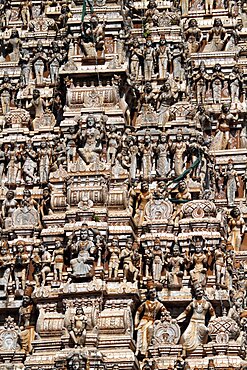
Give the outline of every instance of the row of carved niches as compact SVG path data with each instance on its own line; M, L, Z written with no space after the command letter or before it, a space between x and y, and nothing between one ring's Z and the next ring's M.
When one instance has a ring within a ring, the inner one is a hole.
M123 43L127 37L123 34L119 33L120 43L107 35L105 39L105 22L104 17L92 14L84 19L81 33L79 28L80 35L78 38L78 30L69 25L71 18L79 25L79 20L75 10L70 11L69 5L63 4L61 11L61 15L56 19L46 17L44 14L38 16L30 21L30 17L33 7L30 7L26 4L25 8L19 13L26 16L21 20L24 28L29 24L28 31L36 33L52 30L58 36L76 34L78 47L74 47L75 55L80 49L86 58L100 58L103 50L108 48L108 51L116 52L117 45L121 49L121 42ZM243 26L241 18L237 19L233 34L227 34L229 23L226 15L225 20L227 29L225 29L220 18L211 19L209 24L208 21L202 20L199 26L203 26L204 35L197 23L197 20L185 27L185 41L189 40L187 50L189 53L198 52L202 47L207 52L221 51L223 50L232 52L237 51L238 35ZM166 12L162 14L157 8L155 1L151 0L145 13L144 19L144 28L148 28L153 25L154 19L157 26L162 23L161 27L175 25L178 29L182 27L179 10L173 10L170 14ZM141 12L136 9L134 4L127 3L122 13L128 34L133 26L131 19L136 13ZM3 18L3 23L9 23L8 20L9 9ZM4 34L7 39L9 30L7 26ZM200 46L205 44L204 36L208 43L205 48ZM4 4L8 4L11 8L11 3L7 0ZM89 33L89 23L93 25ZM220 42L216 42L216 36L219 37ZM93 37L95 45L91 45ZM27 30L22 35L28 35ZM120 9L116 15L120 16ZM42 13L46 9L41 9ZM140 22L140 28L143 23ZM137 14L140 20L140 15ZM148 30L147 34L151 33Z
M53 31L54 36L61 33L66 32L67 22L72 16L70 9L70 2L59 1L57 2L46 2L30 1L26 0L13 2L9 0L5 0L1 5L1 11L2 15L1 22L1 29L7 31L11 28L20 28L24 31L29 32L41 32ZM48 13L51 13L52 17L47 17ZM53 8L55 10L55 14L51 12Z
M102 344L103 350L104 335L118 335L119 340L132 340L136 344L131 349L141 361L146 357L147 362L158 361L158 357L163 357L164 362L173 363L178 360L186 359L192 366L193 360L207 363L210 358L222 353L230 357L221 356L221 364L230 360L240 364L245 355L246 304L244 287L233 290L229 300L225 297L221 297L221 307L217 306L219 301L198 284L179 300L180 304L172 308L171 301L162 299L162 295L150 285L149 289L143 291L138 300L137 290L128 291L128 297L120 296L121 292L116 290L111 297L104 292L104 304L100 294L100 285L95 281L94 285L89 284L83 288L89 296L81 298L77 291L73 290L74 298L60 298L55 301L44 302L44 298L49 298L49 292L42 296L33 293L31 288L25 290L25 294L21 308L18 325L13 317L6 317L1 321L3 340L7 333L12 340L1 343L3 350L10 351L9 355L15 351L25 354L41 355L43 341L49 345L51 354L62 348L61 357L68 356L69 349L79 349L81 353L92 350L97 341ZM147 336L147 326L149 335Z
M56 17L47 17L44 13L30 20L30 15L32 7L27 9L29 16L28 22L16 25L12 28L2 27L2 31L1 35L2 41L1 60L2 64L6 62L18 63L24 61L20 52L28 50L30 55L35 53L34 60L34 70L38 86L46 82L44 73L50 68L51 74L51 83L55 85L54 74L63 61L63 57L68 53L70 56L75 55L81 55L82 59L86 59L89 64L96 63L102 64L105 60L105 54L109 54L109 58L111 54L117 53L117 49L121 43L117 42L116 37L121 26L122 19L119 6L115 14L118 18L118 26L115 32L115 39L109 31L105 35L105 30L106 24L105 19L105 15L101 14L92 13L81 22L81 17L77 16L70 26L66 23L73 17L68 4L63 4L60 16ZM59 47L53 48L54 53L43 48L41 45L48 46L52 42L55 44L63 44L66 51L64 55L60 52ZM7 20L8 16L2 18L3 24ZM27 54L24 58L26 65L28 61ZM19 13L24 14L21 8ZM108 21L112 20L108 16ZM20 26L24 25L24 29Z
M162 181L172 180L174 184L167 189L170 194L179 176L183 179L187 177L186 181L190 189L197 188L200 194L208 190L213 191L216 199L225 199L224 192L226 190L228 205L233 206L238 190L238 198L243 197L246 170L245 165L246 129L243 123L243 116L230 112L229 105L222 105L221 112L207 112L200 106L191 111L193 106L181 104L171 108L173 113L178 120L182 118L180 128L173 127L177 121L167 122L168 128L136 129L124 126L123 119L119 115L117 123L113 116L108 116L104 114L78 116L60 121L60 128L56 125L61 117L56 109L57 120L38 91L34 89L32 98L29 107L35 111L33 120L27 110L20 108L8 111L2 124L1 157L1 179L6 186L14 186L21 184L32 185L37 184L46 185L51 180L55 178L58 170L64 175L67 171L70 175L87 171L105 171L112 173L114 179L129 178L129 183L143 179L147 181L158 179ZM186 116L190 115L191 128L184 128L184 120ZM27 136L29 129L34 130L34 136ZM22 134L17 135L15 130L19 130ZM162 189L163 198L166 192ZM229 188L230 183L235 185Z
M245 8L240 5L223 5L221 1L217 4L213 6L210 1L206 2L205 7L197 1L192 2L189 6L187 1L183 2L182 7L179 9L179 3L170 1L163 3L159 2L157 10L157 3L153 0L145 4L146 9L144 15L140 10L141 3L137 2L126 2L124 5L124 11L126 18L131 17L137 21L141 18L151 27L174 25L179 24L181 15L186 16L193 13L200 16L212 16L212 10L214 15L221 15L235 18L241 15ZM2 22L3 29L16 26L20 26L25 30L32 30L34 21L38 18L45 17L45 15L50 18L52 15L55 19L57 23L52 24L54 30L64 30L72 20L79 20L77 13L82 7L76 2L68 2L62 1L46 2L42 4L29 1L21 1L17 8L18 1L14 4L10 1L6 0L1 6L1 10L4 15ZM100 6L104 5L102 1L99 1L94 4L100 11Z
M39 40L34 51L30 57L30 51L24 48L20 49L20 41L17 30L12 30L11 40L15 40L16 49L10 52L20 59L21 71L19 82L7 72L3 74L1 89L1 102L3 114L7 113L12 105L32 108L27 102L34 90L36 95L38 94L34 87L44 87L40 93L45 96L47 101L43 102L41 107L34 107L40 116L43 112L44 107L55 106L54 113L58 109L60 113L58 114L60 122L65 102L72 109L98 107L106 106L110 107L117 103L125 112L127 122L141 125L156 122L165 127L168 122L173 119L173 111L171 107L184 100L186 96L192 99L196 98L197 104L213 103L217 105L210 110L217 110L221 103L231 103L230 108L224 108L223 114L227 114L230 109L236 113L232 120L232 126L236 121L239 114L245 111L245 91L243 87L243 78L242 67L234 64L231 72L223 72L221 64L217 63L207 70L206 64L202 62L196 64L188 58L175 64L171 70L167 71L167 63L170 58L168 53L162 63L166 65L166 69L162 70L162 80L166 79L160 87L147 81L144 85L136 84L136 79L141 78L143 73L146 80L157 76L154 72L155 65L161 66L155 59L159 54L150 40L147 40L144 51L137 38L132 38L130 42L132 51L129 55L130 69L130 75L126 80L114 75L111 82L106 80L106 85L99 81L98 86L91 82L91 90L87 88L87 81L83 80L83 89L80 88L80 79L71 80L66 77L59 82L58 78L60 65L65 64L61 70L66 72L64 76L78 68L72 59L66 64L69 41L59 42L51 41L50 50L45 50L41 41ZM50 85L58 84L53 91L46 86L47 80ZM67 94L67 102L62 96ZM180 48L182 44L172 46ZM50 73L50 80L46 78ZM146 113L148 118L143 118ZM185 71L189 73L185 77Z
M184 127L186 121L194 120L189 125L194 126L203 131L205 139L219 131L230 131L239 130L238 136L244 137L244 125L243 121L246 113L245 101L240 102L239 87L238 82L236 88L236 94L234 93L231 100L225 96L222 100L223 84L217 79L216 85L219 90L215 90L212 85L213 95L206 97L206 91L209 86L206 82L202 86L199 75L197 82L191 84L191 97L197 97L197 101L193 98L190 104L187 100L185 104L186 87L172 79L172 76L168 76L165 82L160 85L155 83L147 82L143 85L129 85L128 98L132 97L132 101L126 114L127 123L131 124L137 127L151 126L163 128L164 132L171 126L179 126L176 121L180 120ZM234 147L245 147L245 144L236 142ZM223 145L215 150L226 149ZM133 98L138 94L138 100ZM221 120L224 127L221 127Z
M125 23L125 27L117 34L112 39L109 35L105 37L105 21L94 14L84 20L79 35L68 29L66 24L71 15L67 4L63 8L64 15L61 13L62 25L60 30L55 21L51 18L46 18L55 24L47 25L47 29L54 28L58 35L59 31L63 30L64 34L70 36L66 42L66 52L69 52L70 56L80 54L87 59L92 59L97 64L101 64L100 59L106 50L108 54L118 53L118 58L114 63L119 65L114 68L121 66L124 62L126 57L125 54L127 47L130 67L130 71L137 79L139 71L138 70L141 64L146 80L151 79L155 67L159 74L159 78L164 78L167 70L172 69L174 77L182 81L185 74L183 67L186 63L186 58L192 53L197 53L201 47L205 43L203 34L194 18L190 20L183 33L186 43L181 43L182 39L179 36L175 43L172 39L168 46L164 36L160 38L160 43L157 36L146 38L146 43L141 48L137 37L131 33L131 27L134 25L128 24L123 11L123 16ZM237 20L233 33L227 34L227 29L224 28L220 18L215 18L211 28L205 37L208 42L204 49L205 53L226 51L230 51L226 57L231 58L241 50L238 46L239 36L239 32L242 28L242 23ZM63 60L63 56L59 51L58 47L54 48L54 52L49 55L39 46L34 57L35 66L34 70L38 85L43 84L44 73L51 64L51 83L54 84L54 74ZM4 44L2 59L7 61L16 62L20 61L20 50L26 50L25 47L30 48L30 42L21 41L18 30L8 30L3 34ZM31 21L34 30L46 21L41 15L41 19ZM155 6L155 2L152 0L147 13L154 12L154 18L157 18ZM24 32L21 38L28 37ZM178 26L183 27L179 19ZM41 38L38 44L42 44ZM89 24L94 26L90 29ZM27 63L27 56L24 61ZM33 41L31 47L34 47ZM216 57L220 58L220 54Z
M18 30L14 29L10 32L9 37L5 37L3 40L5 47L2 48L1 63L2 61L2 68L9 69L16 67L15 76L19 74L20 75L20 79L19 83L25 88L29 83L33 84L36 83L36 86L54 85L58 85L58 72L61 65L67 62L68 40L50 40L34 39L30 42L20 36Z
M245 325L246 305L244 302L244 291L234 291L231 300L232 304L229 309L223 300L220 312L215 301L211 300L209 296L199 284L192 289L192 302L186 307L185 302L180 301L175 308L169 301L157 300L157 293L154 288L150 288L147 293L146 298L137 310L135 317L135 327L137 332L136 343L136 354L141 359L149 357L146 361L151 363L153 361L158 363L161 356L166 366L177 358L182 362L186 357L188 361L187 366L194 364L192 359L203 364L202 356L210 357L220 353L228 356L225 361L234 360L231 356L234 356L237 364L241 363L240 358L245 359L245 349L242 353L239 347L246 342L242 335L245 333ZM230 346L232 345L240 346L231 353ZM144 323L148 325L150 335L146 337L146 326ZM154 315L154 323L151 325L151 315ZM181 324L187 319L186 324ZM156 351L160 351L158 357ZM201 331L199 336L199 326ZM241 356L238 360L236 356ZM225 366L230 364L226 362Z
M222 176L222 182L219 182L220 191L217 190L216 184L212 183L215 187L210 186L202 189L201 184L191 177L178 183L170 178L170 187L168 188L164 180L148 182L144 181L140 182L134 181L128 185L128 176L110 180L110 172L105 172L103 167L101 175L96 175L92 168L83 180L83 171L74 177L68 175L67 171L62 168L60 163L54 162L51 172L47 162L52 158L52 154L46 142L42 141L40 149L37 153L29 147L29 156L24 152L14 150L7 153L10 157L6 164L3 151L1 171L2 181L5 185L1 191L2 205L8 208L2 208L2 228L7 229L18 225L12 216L13 211L22 207L23 203L30 203L36 215L34 225L40 224L44 227L48 227L52 222L48 216L54 213L63 220L71 220L68 222L74 222L83 218L83 212L89 212L88 219L95 217L95 212L102 215L104 221L104 208L100 212L99 206L103 208L107 203L109 208L120 207L126 216L133 219L134 224L141 229L146 226L153 228L153 224L161 224L164 230L170 227L173 231L178 228L184 232L188 232L189 228L184 219L189 219L193 225L194 219L217 215L218 222L224 224L233 210L238 213L237 217L243 218L246 214L245 199L236 197L236 192L240 186L237 173L234 169L231 161L227 165L226 170ZM212 200L216 200L218 211L216 213L216 208ZM7 174L3 171L7 165ZM8 191L7 186L13 189ZM49 174L51 182L49 184Z
M90 3L86 2L87 15L81 23L83 2L70 3L51 1L42 8L39 2L2 2L2 22L1 95L2 121L0 161L1 193L0 304L1 317L0 334L0 361L24 362L25 354L30 354L26 360L32 370L36 370L44 364L46 369L115 369L137 368L135 352L138 358L150 357L138 366L146 370L155 368L188 369L238 368L245 357L246 335L246 242L245 233L246 205L245 54L245 23L244 3L216 1L211 12L210 1L183 1L181 11L171 8L179 2L133 2L124 3L121 16L121 5L94 1L96 16L91 14ZM118 350L113 343L115 337L119 347L128 347L129 351ZM132 324L136 311L141 314L136 318L136 332ZM13 16L8 25L11 5ZM182 322L190 311L187 323Z
M238 11L235 7L233 11L231 4L228 8L222 1L219 7L217 5L213 12L208 11L208 4L211 11L212 5L210 1L206 1L206 4L203 4L198 1L193 2L197 4L190 3L191 7L188 15L189 1L183 1L181 5L177 2L157 2L153 0L146 2L145 5L140 2L132 2L130 1L125 3L124 14L128 22L135 26L135 28L139 28L144 27L145 31L151 32L163 27L177 26L181 26L181 16L188 18L196 17L201 20L204 27L205 28L212 26L212 19L215 18L220 17L226 20L228 19L241 19L243 15L244 7L239 4ZM203 11L204 5L206 5L206 11ZM143 13L140 8L145 8Z
M0 257L1 265L1 296L5 298L8 294L21 297L29 281L39 291L46 287L54 289L62 287L65 293L69 285L86 282L96 279L101 279L114 282L132 283L141 287L153 284L159 289L180 291L186 292L190 286L200 285L223 290L237 289L243 275L245 280L245 241L242 248L241 243L244 234L244 220L237 207L233 208L229 215L217 213L214 204L208 201L201 201L201 205L196 209L192 201L176 211L176 217L182 213L184 217L178 221L181 229L175 228L165 219L162 224L155 227L160 229L160 237L154 237L147 224L139 240L129 235L121 236L113 235L107 236L107 218L103 221L96 217L86 223L79 221L73 224L67 222L49 229L42 229L42 223L46 213L53 223L58 221L49 207L49 198L43 199L39 208L30 195L30 191L26 190L20 205L12 198L13 194L9 191L8 196L2 205L2 237ZM87 208L81 210L81 214L89 212Z
M217 75L222 81L224 75L222 69L229 69L229 65L231 66L235 64L238 60L235 54L232 45L230 48L231 52L221 52L214 53L206 52L202 54L198 54L189 53L188 49L189 45L181 40L175 40L167 41L164 37L160 36L159 38L153 37L142 38L133 34L128 42L128 51L129 71L133 80L139 80L144 77L146 81L156 80L154 79L164 80L168 74L172 74L173 78L180 84L185 83L184 79L188 81L192 77L194 70L199 64L213 68L213 74L210 73L213 81ZM210 82L210 77L206 72L206 68L204 68L204 82L206 83ZM215 63L220 66L217 71L213 67ZM241 52L237 55L241 57ZM239 62L241 65L241 59L240 57Z
M190 121L190 126L202 132L210 150L216 150L242 148L246 148L246 129L244 123L246 111L244 101L240 102L237 96L239 97L240 86L238 82L234 91L234 96L231 102L227 99L222 100L220 96L214 96L216 104L211 105L210 99L205 101L206 86L200 84L195 88L198 100L192 103L184 102L185 90L169 77L161 86L147 82L143 85L132 86L129 81L116 76L111 81L107 79L101 80L99 84L94 78L90 81L86 80L82 83L80 79L72 79L67 81L67 86L60 84L60 91L56 88L52 89L45 87L37 89L34 85L22 86L5 72L0 89L2 116L2 126L14 128L25 127L36 130L41 129L51 130L57 121L57 127L66 115L74 114L74 119L70 118L70 125L76 125L81 109L84 115L90 110L99 112L103 110L113 115L112 109L116 108L114 113L116 124L121 122L123 129L124 117L128 125L158 127L165 133L173 126L184 128L186 121ZM212 135L218 134L216 138L217 145L213 143ZM217 88L222 89L223 85L217 84Z
M215 165L215 152L211 150L217 145L222 149L226 149L234 140L234 135L224 131L226 125L225 118L232 119L232 113L224 113L225 106L222 106L222 111L218 119L218 124L221 128L211 142L209 134L205 138L192 130L168 130L169 135L159 130L144 130L136 131L127 127L124 131L111 123L105 115L77 117L76 120L66 120L61 122L62 136L52 135L47 137L36 135L33 139L22 136L16 137L13 130L11 133L14 139L18 138L15 144L9 143L10 130L4 128L2 133L4 136L1 153L1 177L4 183L9 186L14 186L18 184L48 184L49 180L56 177L55 173L59 169L62 174L87 171L104 170L111 171L115 178L125 177L134 180L140 177L149 180L156 177L162 180L169 179L174 180L179 176L189 173L187 180L190 190L194 187L190 180L196 182L199 193L209 190L213 191L217 199L224 199L224 189L227 190L228 205L234 205L237 189L240 197L244 194L241 182L245 181L245 152L224 152L225 157L216 157ZM11 128L20 127L20 119L28 125L29 117L26 111L21 109L9 112L6 116L6 125L11 124ZM33 124L52 117L51 113L46 112L41 116L34 119ZM36 100L42 106L43 99L38 96ZM228 181L235 183L234 187L228 187ZM244 144L244 135L240 137L240 143ZM51 127L47 125L42 128L46 130ZM200 117L198 113L198 117L206 119L204 114ZM164 189L159 190L164 194ZM171 186L169 192L173 191ZM205 124L204 120L201 125ZM41 173L45 171L45 175Z

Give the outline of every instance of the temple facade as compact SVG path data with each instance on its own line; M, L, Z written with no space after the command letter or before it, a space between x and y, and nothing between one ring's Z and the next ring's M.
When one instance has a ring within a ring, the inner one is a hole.
M0 370L247 370L247 237L245 232L247 215L247 2L243 0L61 0L0 0Z

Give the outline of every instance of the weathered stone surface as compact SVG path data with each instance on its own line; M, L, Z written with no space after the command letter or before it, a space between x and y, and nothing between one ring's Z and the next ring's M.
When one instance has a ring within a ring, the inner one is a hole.
M247 365L247 239L246 235L247 201L246 63L247 9L245 1L179 0L166 1L68 0L54 1L2 0L0 6L0 306L0 369L24 370L92 370L217 369L221 370L244 369Z

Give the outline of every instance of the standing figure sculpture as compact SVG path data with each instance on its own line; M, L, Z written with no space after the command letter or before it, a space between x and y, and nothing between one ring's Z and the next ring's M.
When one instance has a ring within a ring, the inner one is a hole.
M183 172L185 168L186 159L187 143L183 141L183 136L181 131L179 131L176 136L176 140L172 142L169 143L169 147L170 151L173 155L173 165L174 173L176 177L181 175Z
M16 185L21 183L21 164L22 158L20 148L16 142L12 147L10 147L6 155L8 160L7 169L7 183L10 185Z
M214 257L215 261L214 265L216 281L216 286L221 288L225 288L226 270L226 253L225 251L226 243L222 242L221 243L218 248L214 251Z
M12 217L13 213L16 209L18 207L18 203L16 199L15 200L15 195L13 190L8 190L6 194L6 196L2 204L2 216L3 226L2 224L3 229L7 228L12 226Z
M30 54L28 50L26 49L22 49L20 55L20 59L19 63L21 67L21 74L23 77L23 82L25 86L28 86L30 78L31 69L30 60Z
M205 52L215 52L224 50L225 42L227 35L225 28L223 26L222 21L220 18L216 18L215 17L213 26L211 30L209 30L207 37L207 42L208 42L205 48L204 49Z
M116 157L120 142L120 137L117 132L117 128L113 125L112 124L109 128L109 132L107 134L107 140L108 138L107 147L108 145L107 150L106 156L107 162L114 166Z
M11 274L13 262L8 246L9 245L5 242L1 242L0 253L0 272L1 276L0 278L1 286L2 286L0 291L1 295L6 294L8 290L8 286L9 282L12 282L12 278Z
M201 103L199 106L198 104L197 112L194 118L195 121L197 126L197 129L202 131L204 140L208 142L208 141L212 134L212 126L213 120L209 113L208 113L205 108Z
M47 276L51 271L52 256L50 252L48 250L47 246L46 246L43 244L41 244L39 248L39 251L41 255L40 264L41 271L40 269L41 285L44 286L45 286L47 281Z
M67 133L65 133L65 138L67 157L67 162L68 170L70 170L70 167L71 163L76 163L77 147L79 135L78 127L74 126L70 126Z
M186 41L188 45L188 50L190 54L198 52L200 48L203 37L203 36L202 32L198 26L197 21L196 19L191 19L189 22L187 30L185 30L184 35Z
M13 62L18 63L20 58L20 49L22 44L20 39L18 30L14 29L12 29L10 38L6 44L7 44L7 50L6 50L11 62Z
M229 75L229 81L228 83L231 100L232 103L238 103L239 101L242 90L243 76L243 75L240 71L238 66L236 64L234 67L233 65L232 71Z
M55 243L55 249L53 252L52 261L53 265L54 279L56 281L62 282L62 277L64 262L64 248L60 240L56 240Z
M151 194L149 190L149 186L148 182L144 181L143 183L142 181L140 192L137 198L136 205L136 212L134 218L135 221L138 226L141 226L144 220L145 208L145 207L147 203L151 198Z
M153 146L151 141L151 137L148 135L147 134L144 138L144 144L141 149L142 159L141 168L143 176L144 179L148 179L151 175L153 164Z
M12 11L12 7L11 0L2 0L0 4L0 11L1 23L1 27L5 27L7 28L9 27L9 23L11 18Z
M134 80L137 80L140 75L140 69L141 61L143 57L143 53L140 47L140 46L139 42L137 38L135 38L132 43L132 45L130 48L130 73L132 77L133 75Z
M227 168L225 174L224 172L224 177L226 189L227 199L227 203L229 207L233 207L235 202L236 193L240 185L237 172L236 171L234 168L233 161L230 159L228 162Z
M6 155L5 151L4 150L4 146L1 146L0 144L0 183L2 184L4 180L5 169Z
M195 290L195 297L191 303L187 307L183 313L179 315L176 319L177 322L181 322L185 320L188 316L192 314L189 324L185 331L181 337L180 342L183 346L183 355L185 356L193 351L203 344L207 343L208 334L208 330L205 324L206 316L208 312L213 320L216 316L212 304L207 300L203 297L204 293L202 288L199 285Z
M51 47L52 45L52 51L48 62L49 66L51 82L51 84L55 84L58 83L59 68L62 62L63 58L61 53L57 42L53 41Z
M184 77L184 65L185 55L184 44L182 43L178 43L180 44L175 44L172 53L171 51L171 55L173 70L173 77L176 81L177 78L179 82L183 81Z
M33 97L31 101L27 106L27 109L31 109L34 110L34 116L35 118L39 118L43 116L46 107L46 103L44 99L40 97L40 92L38 89L34 89L33 92Z
M206 93L207 92L210 78L207 72L206 71L206 66L204 62L200 62L200 63L198 71L192 76L193 82L196 92L196 97L198 105L199 104L203 104L205 103Z
M26 27L28 28L30 20L31 20L32 12L32 1L28 0L22 0L21 4L20 5L20 11L21 17L24 27Z
M124 280L127 281L132 281L130 280L136 281L138 276L139 272L138 268L135 266L134 261L134 254L133 243L131 238L127 238L126 245L122 250L120 254L120 259L123 259L123 268Z
M224 150L228 148L228 147L231 143L231 138L230 133L233 128L237 123L237 119L238 117L237 115L233 115L230 111L230 105L228 104L223 104L221 108L222 111L218 119L218 122L216 128L216 134L213 139L211 145L210 149L213 150Z
M168 288L173 289L178 289L182 288L182 280L184 273L184 259L181 255L179 245L175 244L174 246L173 244L172 255L168 261L169 270L168 279Z
M214 0L205 0L205 10L206 14L212 14L214 2Z
M131 142L129 148L129 157L128 157L130 161L129 167L129 171L130 179L134 179L136 178L137 168L137 161L138 147L135 142L134 140L132 141Z
M189 8L189 4L190 0L180 0L176 3L181 6L182 16L187 16L188 14Z
M42 86L44 82L44 73L47 61L47 55L43 48L42 42L39 40L37 44L37 48L36 52L32 61L34 69L36 80L36 85L38 86Z
M10 78L7 72L4 72L3 78L2 82L0 86L0 92L2 111L3 115L4 115L10 111L10 107L12 96L12 95L14 88L11 82L10 83Z
M35 174L37 166L36 160L37 156L37 154L33 148L32 141L27 141L25 149L23 153L22 152L22 157L24 161L22 169L24 177L25 183L29 185L34 183L36 180Z
M159 77L161 79L165 79L167 74L168 58L168 48L166 44L166 40L164 38L160 38L160 41L159 46L156 52L156 55L158 59L158 63Z
M211 79L211 87L212 91L213 101L214 104L221 103L222 91L222 90L224 86L225 77L223 72L221 70L221 65L218 63L214 65L213 72Z
M161 86L160 91L157 98L157 104L156 106L158 118L158 123L163 127L165 127L170 117L170 107L174 104L176 100L169 81L168 80L164 82L163 86Z
M115 280L118 276L118 272L120 261L120 253L119 242L117 238L113 238L112 242L108 249L110 253L109 265L108 266L109 275L108 275L110 280L113 276ZM114 274L113 272L114 270Z
M165 134L161 134L156 150L157 159L156 170L158 176L163 177L167 177L168 174L170 170L170 163L168 155L168 146L167 137Z
M151 343L153 332L154 326L154 322L158 317L161 313L168 313L164 305L156 299L156 293L155 289L150 289L147 295L147 298L145 302L141 304L137 310L135 317L135 328L137 332L136 354L142 353L140 354L147 356L148 348Z
M49 181L50 168L51 160L51 150L45 138L41 141L39 152L38 150L39 168L39 180L41 184L47 184Z
M228 235L229 233L228 241L234 250L235 251L239 251L241 246L242 237L244 233L245 229L245 222L238 207L234 206L230 213L230 219L228 223Z
M158 238L156 238L154 242L154 246L152 250L152 271L153 279L155 282L159 282L161 278L162 271L164 263L164 255L162 249L161 250L160 239Z
M210 158L207 146L203 137L201 134L198 134L195 139L189 145L189 151L191 156L191 160L194 167L191 173L191 177L194 178L200 179L201 184L203 185L205 180L208 168L208 166L207 165L211 158Z
M18 203L14 198L15 195L13 190L8 190L6 194L6 196L2 204L2 216L4 220L6 217L10 217L11 218L14 211L17 208L18 204Z
M144 76L145 80L150 81L151 81L154 71L154 49L152 44L152 40L148 39L146 42L146 45L144 51Z
M124 28L119 30L117 42L117 53L119 57L119 64L122 65L126 60L126 41L130 36L130 31L128 26L126 25L125 24Z
M16 252L14 262L14 269L15 289L18 290L21 288L24 291L26 284L26 278L28 265L30 261L29 255L25 249L25 243L21 241L18 241L16 247Z
M192 262L194 266L190 271L191 281L193 285L199 284L203 286L207 285L206 284L207 275L207 257L203 250L200 240L196 243L195 247L195 251L193 255L192 256Z
M51 187L47 187L49 186L43 188L42 200L41 200L39 208L41 221L43 221L44 217L44 216L48 215L53 214L51 202ZM57 242L59 242L58 240Z
M150 81L147 81L144 86L143 88L143 92L140 99L140 105L139 114L140 114L137 118L136 123L138 122L139 124L139 119L141 119L142 124L146 121L148 121L148 117L150 113L151 114L151 118L154 110L155 104L156 95L153 91L153 89L152 85Z

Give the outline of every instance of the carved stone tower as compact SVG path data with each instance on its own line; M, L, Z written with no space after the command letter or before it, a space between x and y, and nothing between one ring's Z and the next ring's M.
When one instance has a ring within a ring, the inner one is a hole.
M246 127L247 51L247 2L242 0L43 0L0 0L0 370L216 370L247 369L247 238L245 232L247 213L247 131Z

